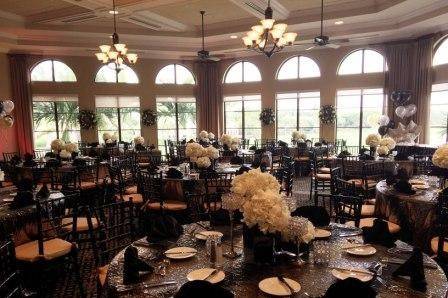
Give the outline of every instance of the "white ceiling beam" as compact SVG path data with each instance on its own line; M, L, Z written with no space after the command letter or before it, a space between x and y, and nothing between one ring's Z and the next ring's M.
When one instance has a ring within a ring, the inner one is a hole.
M260 19L264 19L264 12L268 4L268 0L229 0L245 10ZM273 10L273 18L277 20L277 19L281 19L281 20L289 18L289 10L282 5L278 0L271 0L270 6Z

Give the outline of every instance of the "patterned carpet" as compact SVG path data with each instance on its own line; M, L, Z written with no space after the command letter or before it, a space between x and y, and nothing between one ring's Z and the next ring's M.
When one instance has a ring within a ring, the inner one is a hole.
M45 279L50 286L47 290L47 294L41 297L80 297L75 277L72 270L69 268L60 268L60 269L45 277ZM86 245L81 245L79 256L79 263L81 267L81 274L87 297L97 297L97 282L96 269L94 265L92 250ZM293 190L292 200L296 202L297 206L309 205L311 202L309 199L309 190L310 182L309 178L300 178L295 180L295 184Z

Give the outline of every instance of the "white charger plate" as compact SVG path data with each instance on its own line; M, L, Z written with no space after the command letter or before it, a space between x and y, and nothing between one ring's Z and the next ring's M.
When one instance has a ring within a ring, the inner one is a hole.
M187 259L192 257L196 255L197 254L197 250L193 248L189 247L176 247L165 251L165 253L164 253L167 258L174 259ZM180 253L182 252L189 252L187 253ZM175 254L178 253L180 254Z
M261 291L270 295L277 296L286 296L291 295L291 292L289 288L281 282L280 281L277 277L271 277L269 278L263 279L263 280L259 282L259 287ZM298 282L288 278L285 278L285 279L289 286L293 289L294 289L295 294L301 290L301 286Z
M370 256L375 254L377 250L372 246L364 246L362 247L357 247L349 248L345 249L346 252L351 255L358 256Z
M317 239L321 239L328 238L332 235L330 231L323 229L316 228L315 231L315 238Z
M350 277L353 278L357 279L363 282L365 282L370 281L373 277L374 276L367 271L368 270L358 269L358 268L355 270L359 271L363 271L367 272L365 273L350 271L350 269L344 270L346 269L332 269L331 274L338 279L343 280Z
M189 281L200 280L205 280L212 272L212 271L216 269L210 268L202 268L190 272L189 274L188 272L187 278ZM225 278L225 274L224 271L219 270L214 276L206 280L213 284L221 282Z
M208 236L212 236L215 235L219 237L223 237L223 233L222 233L218 231L202 231L195 234L195 238L201 240L206 240Z

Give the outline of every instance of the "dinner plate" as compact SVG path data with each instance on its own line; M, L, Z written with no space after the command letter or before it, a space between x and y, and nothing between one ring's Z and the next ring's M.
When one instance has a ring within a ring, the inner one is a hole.
M216 269L210 268L201 268L188 273L187 278L189 281L200 280L206 280L213 284L221 282L225 278L225 274L224 271L220 270L215 274L213 276L212 272ZM210 276L210 278L206 278Z
M291 294L291 290L283 283L276 277L271 277L269 278L263 279L263 280L259 282L259 287L261 291L270 295L277 296L290 296ZM299 283L291 279L287 278L285 278L285 279L289 286L293 289L295 293L299 292L301 289L301 287Z
M347 269L332 269L331 274L338 279L343 280L350 277L350 278L354 278L364 282L370 281L373 277L373 275L369 273L370 272L364 269L356 269L356 272L352 271L351 272L349 268ZM367 273L361 273L361 271L365 271Z
M208 236L212 236L215 235L219 237L222 237L223 235L224 234L218 231L202 231L195 234L195 238L201 240L206 240Z
M315 229L315 238L318 239L322 239L330 237L332 235L330 231L324 229L320 229L319 228Z
M192 257L196 255L197 254L197 250L193 248L189 247L175 247L164 252L164 253L167 258L174 259L187 259Z
M14 200L13 196L12 198L4 198L3 197L2 202L6 202L4 203L9 202L13 202Z
M418 190L425 190L430 188L430 186L426 184L416 184L412 185L412 187Z
M414 185L421 184L426 184L426 182L424 180L420 179L410 179L409 182L411 184L416 184Z
M376 249L372 246L364 246L360 247L356 247L350 248L345 249L346 252L351 255L360 256L370 256L375 254L376 253Z

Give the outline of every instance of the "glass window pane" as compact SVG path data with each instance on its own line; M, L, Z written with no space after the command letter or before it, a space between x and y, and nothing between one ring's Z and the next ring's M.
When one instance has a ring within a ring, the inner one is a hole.
M41 62L34 67L31 72L31 80L34 81L53 81L53 77L52 62L51 60L48 60Z
M338 74L340 75L357 74L361 74L362 72L362 56L363 52L362 50L358 50L348 55L342 62L339 68Z
M243 78L244 82L252 82L261 81L261 75L257 66L252 63L248 62L243 62L244 64L244 69Z
M439 65L446 64L448 63L448 39L446 38L440 45L437 49L433 59L433 65L435 66Z
M371 50L365 50L364 53L364 73L372 73L383 72L384 70L384 57L379 53L375 51Z
M297 79L298 77L298 64L299 60L298 57L292 57L284 62L281 67L278 73L277 79L281 80L288 79Z
M438 84L433 86L433 92L431 93L430 110L430 117L429 122L430 130L430 144L434 145L438 145L446 143L447 139L446 138L448 122L448 84Z
M117 79L117 75L115 70L106 65L103 65L98 71L96 75L95 82L112 83L116 83Z
M98 122L98 130L110 131L114 133L119 131L118 130L118 112L116 108L97 108ZM101 141L102 139L102 134L103 133L99 134L100 138Z
M300 62L299 67L299 77L302 78L320 77L320 70L318 66L315 61L307 57L301 56L300 55L299 62Z
M123 69L119 71L118 76L118 82L121 83L134 84L138 84L139 82L138 76L137 75L134 70L133 70L129 67L125 65L123 65L122 68Z
M76 77L72 69L65 64L59 61L53 61L54 65L54 73L55 81L58 82L76 82Z
M175 66L176 65L172 64L164 67L160 70L156 77L156 84L175 84L175 69L174 71Z
M239 83L243 81L243 65L242 67L243 62L238 62L230 67L227 72L225 78L225 83Z
M193 76L191 72L185 67L181 65L176 65L176 84L189 84L194 85L195 83L194 77Z

